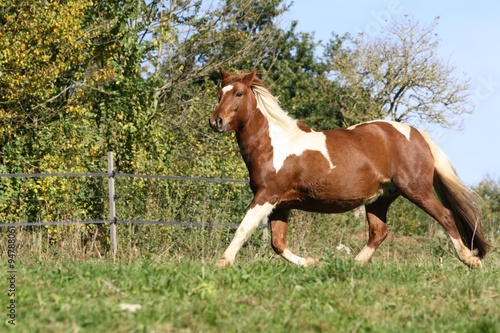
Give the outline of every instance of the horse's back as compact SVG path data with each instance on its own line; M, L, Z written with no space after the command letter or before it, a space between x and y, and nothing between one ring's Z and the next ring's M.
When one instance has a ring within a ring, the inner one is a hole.
M337 166L343 168L346 173L355 169L360 169L378 179L376 181L390 181L401 178L409 178L432 171L434 167L434 162L428 145L421 133L411 126L400 123L385 121L373 121L352 126L345 129L341 129L325 132L331 153L334 157L334 163L338 162Z

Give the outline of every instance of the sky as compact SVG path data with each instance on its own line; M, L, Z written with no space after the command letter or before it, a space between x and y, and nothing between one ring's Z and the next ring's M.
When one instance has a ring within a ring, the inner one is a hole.
M500 1L489 0L478 2L471 1L397 0L295 0L282 22L285 26L293 21L299 21L296 31L307 32L314 32L316 40L326 42L334 33L341 35L348 33L356 36L359 32L374 34L383 30L385 20L410 15L424 25L429 25L439 15L439 23L435 30L440 41L438 52L440 59L447 61L456 68L456 76L461 77L464 72L471 82L470 96L475 108L472 114L464 116L462 131L449 130L438 127L427 129L435 141L448 156L460 177L467 184L475 186L487 177L500 182L500 19Z

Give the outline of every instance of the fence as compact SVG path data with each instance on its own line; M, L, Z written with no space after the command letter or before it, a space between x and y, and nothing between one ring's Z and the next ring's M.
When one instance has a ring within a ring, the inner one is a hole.
M102 224L109 223L110 227L110 250L114 258L118 247L116 224L157 224L175 226L200 227L207 226L207 223L197 222L175 221L150 220L132 219L121 219L117 216L116 209L116 201L118 197L115 190L115 179L120 177L125 178L159 179L175 181L183 181L215 183L248 184L247 180L217 178L189 177L179 176L153 175L146 175L123 173L116 172L114 168L113 152L108 152L107 157L107 172L67 173L29 173L7 174L0 174L0 178L37 178L60 177L68 178L87 177L108 178L108 219L75 221L60 221L28 222L0 223L0 228L5 227L38 226L66 225L73 224ZM236 228L240 223L210 223L210 227L225 227ZM264 222L260 227L267 227L267 222Z

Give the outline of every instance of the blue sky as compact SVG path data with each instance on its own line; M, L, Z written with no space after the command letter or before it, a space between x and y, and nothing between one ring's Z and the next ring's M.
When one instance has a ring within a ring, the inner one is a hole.
M433 138L447 154L463 181L471 185L476 185L488 176L500 182L500 19L500 1L486 1L478 2L454 1L364 0L339 1L335 0L296 0L282 22L284 26L296 20L298 24L297 31L314 32L317 40L327 41L333 32L340 35L347 33L355 35L360 32L374 33L380 30L384 21L388 18L396 18L403 15L411 15L427 26L438 16L440 17L436 32L440 41L438 52L441 58L456 67L457 77L464 72L471 82L470 94L475 107L474 114L464 116L463 131L457 131L435 128L429 131Z

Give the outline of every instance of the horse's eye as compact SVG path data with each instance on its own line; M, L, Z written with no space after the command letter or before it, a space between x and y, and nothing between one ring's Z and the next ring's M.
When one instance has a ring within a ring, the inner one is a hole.
M235 97L242 97L243 95L243 93L239 91L238 92L237 91L235 95L237 96Z

